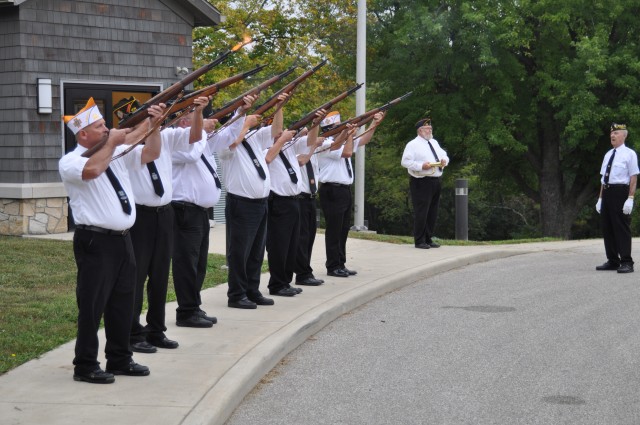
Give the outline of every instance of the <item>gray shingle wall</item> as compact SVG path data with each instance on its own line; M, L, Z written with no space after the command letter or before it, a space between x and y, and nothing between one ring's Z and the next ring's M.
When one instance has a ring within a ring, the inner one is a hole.
M175 66L192 68L192 23L185 20L184 14L178 15L166 5L167 0L111 0L105 1L83 0L29 0L16 7L0 10L0 183L39 183L60 181L57 169L57 163L63 152L61 136L60 80L132 82L161 82L167 87L176 81ZM49 115L37 114L36 78L51 78L53 85L53 113Z

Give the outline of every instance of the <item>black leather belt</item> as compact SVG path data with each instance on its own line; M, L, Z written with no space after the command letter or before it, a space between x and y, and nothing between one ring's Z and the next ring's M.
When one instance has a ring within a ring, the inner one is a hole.
M136 204L136 209L145 211L154 212L161 212L171 207L171 203L164 205L155 207L138 204Z
M335 183L331 182L322 182L321 185L325 185L339 187L350 187L350 185L346 184Z
M440 180L442 176L424 176L420 177L410 176L412 178L418 180L425 179Z
M180 201L172 201L171 204L176 208L183 209L188 207L189 208L196 208L207 212L207 208L199 206L199 205L188 202Z
M249 198L237 195L230 193L225 194L228 198L241 200L243 201L257 203L265 203L268 199L268 197L262 198Z
M628 188L629 186L629 184L603 184L603 188L605 189L612 188Z
M309 200L314 199L316 198L316 194L312 194L303 192L299 195L300 197L300 199L304 199Z
M300 194L295 195L287 196L280 195L274 192L271 192L269 198L271 199L275 198L284 199L303 199L303 196Z
M76 229L86 230L90 231L104 234L112 236L125 236L129 233L130 229L118 230L113 230L91 225L87 225L77 224Z

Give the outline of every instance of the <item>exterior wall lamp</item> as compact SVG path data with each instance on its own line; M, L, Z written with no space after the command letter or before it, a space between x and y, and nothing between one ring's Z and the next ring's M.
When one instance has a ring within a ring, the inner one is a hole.
M51 114L53 111L52 88L52 80L44 78L37 78L37 98L38 114Z

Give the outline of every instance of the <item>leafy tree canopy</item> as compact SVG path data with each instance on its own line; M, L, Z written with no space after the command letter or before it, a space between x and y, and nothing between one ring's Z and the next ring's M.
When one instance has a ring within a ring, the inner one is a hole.
M426 0L372 0L369 11L376 17L369 30L371 79L381 88L380 95L412 89L415 93L402 110L393 111L401 129L383 147L397 153L405 142L416 135L412 124L427 112L434 119L434 134L451 154L453 167L473 163L480 176L493 182L496 190L518 190L540 206L540 217L543 235L569 237L572 224L585 203L595 204L598 186L598 173L604 153L609 149L608 131L611 121L626 122L631 130L629 144L633 143L634 129L640 129L640 69L637 16L640 9L638 2L607 0L597 3L574 0L563 1L467 0L442 1Z

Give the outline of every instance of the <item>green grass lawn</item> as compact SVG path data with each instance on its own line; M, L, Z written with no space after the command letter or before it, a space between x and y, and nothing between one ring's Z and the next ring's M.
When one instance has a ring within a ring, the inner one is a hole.
M0 310L0 375L75 338L77 314L75 294L76 268L73 252L72 242L66 241L0 236L0 296L2 308ZM227 271L221 267L226 263L223 255L209 254L208 267L204 288L208 288L227 282ZM170 280L168 301L175 301L175 293Z

